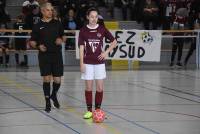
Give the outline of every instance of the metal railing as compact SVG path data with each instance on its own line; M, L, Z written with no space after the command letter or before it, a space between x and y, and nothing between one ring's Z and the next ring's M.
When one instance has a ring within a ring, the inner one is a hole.
M162 33L163 33L162 38L176 38L174 37L179 38L196 38L196 66L198 70L200 67L200 30L163 30ZM4 37L11 38L30 38L30 36L31 30L22 30L6 29L0 29L0 33L3 32L8 32L12 34L10 35L0 35L0 38L6 38ZM20 36L14 35L17 31L17 33L22 32L24 32L28 34L29 35L24 36ZM75 34L76 32L76 30L66 30L63 32L67 33L71 33ZM190 35L173 35L173 33L186 33ZM75 36L65 36L68 38L75 38ZM131 64L131 62L128 63Z

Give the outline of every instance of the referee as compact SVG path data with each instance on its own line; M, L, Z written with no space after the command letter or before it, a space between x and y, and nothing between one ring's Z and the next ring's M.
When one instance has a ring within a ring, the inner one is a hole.
M61 83L61 76L63 76L63 62L61 48L62 41L63 43L62 37L64 33L64 30L60 21L53 19L53 6L49 3L45 3L41 5L41 9L42 17L41 22L40 22L33 27L30 41L30 45L35 48L39 48L39 55L38 55L40 71L41 75L43 78L43 89L46 102L46 106L45 110L48 114L51 110L51 104L50 99L52 100L55 107L59 109L60 105L57 99L57 93L60 87ZM51 94L51 79L53 76L53 83L52 85L53 89Z

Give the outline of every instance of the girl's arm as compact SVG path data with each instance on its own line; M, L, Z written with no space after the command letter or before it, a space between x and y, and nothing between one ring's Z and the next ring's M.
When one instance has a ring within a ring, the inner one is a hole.
M83 73L85 70L85 66L83 61L84 53L84 45L80 45L79 55L80 57L80 71Z
M117 43L116 39L112 42L111 42L110 46L106 51L101 53L102 54L98 56L98 59L101 60L105 60L109 52L113 50L117 45Z

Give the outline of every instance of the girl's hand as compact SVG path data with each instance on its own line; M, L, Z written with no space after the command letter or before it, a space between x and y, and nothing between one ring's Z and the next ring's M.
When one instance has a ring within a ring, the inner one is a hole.
M107 53L106 52L102 52L98 57L99 60L101 61L106 59L107 55Z

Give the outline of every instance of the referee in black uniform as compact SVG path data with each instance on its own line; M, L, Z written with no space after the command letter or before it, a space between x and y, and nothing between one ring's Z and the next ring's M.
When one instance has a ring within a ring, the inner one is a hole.
M53 19L53 6L49 3L44 3L41 7L42 18L40 22L33 27L31 36L30 43L31 46L39 49L39 55L38 55L40 71L41 75L43 78L43 89L46 102L46 106L45 111L49 113L51 110L51 104L50 99L52 100L55 107L59 109L60 105L57 99L57 93L60 87L61 81L61 76L63 76L63 62L61 49L61 45L63 41L62 38L64 34L64 30L60 21L56 20ZM53 75L53 83L52 85L53 89L51 94L51 79Z

